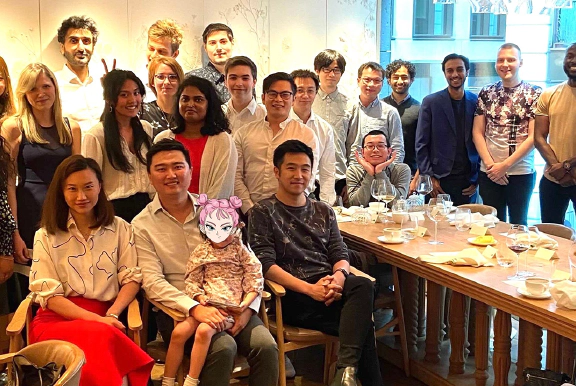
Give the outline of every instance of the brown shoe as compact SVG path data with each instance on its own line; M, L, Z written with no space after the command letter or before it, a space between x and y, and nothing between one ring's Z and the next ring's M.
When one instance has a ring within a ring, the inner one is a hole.
M331 386L357 386L356 377L356 369L353 367L344 367L346 368L341 368L337 370L333 382Z

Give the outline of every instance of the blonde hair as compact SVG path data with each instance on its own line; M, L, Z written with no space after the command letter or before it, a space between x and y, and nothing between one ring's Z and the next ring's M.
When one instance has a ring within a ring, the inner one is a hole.
M183 38L183 31L181 27L172 19L161 19L163 20L158 20L149 28L148 33L148 39L159 40L166 38L170 38L171 44L172 54L178 50Z
M54 103L52 107L52 114L55 122L60 144L65 145L72 145L72 135L65 122L62 115L62 108L58 84L52 71L45 65L41 63L31 63L25 67L20 76L16 90L16 95L18 103L18 111L17 115L19 126L29 141L34 143L47 144L48 142L40 135L39 126L33 114L32 107L28 101L26 94L36 86L36 82L38 78L42 73L48 77L53 83L55 90L55 96Z
M162 64L169 66L176 74L178 77L178 85L184 80L184 73L182 68L178 62L172 57L168 57L158 56L151 60L148 66L148 84L151 89L156 96L157 92L154 85L154 77L156 73L157 68Z
M7 65L4 59L0 55L0 76L4 78L5 88L4 92L0 96L0 123L8 117L15 114L16 111L14 103L13 92L11 83L11 79L9 73Z

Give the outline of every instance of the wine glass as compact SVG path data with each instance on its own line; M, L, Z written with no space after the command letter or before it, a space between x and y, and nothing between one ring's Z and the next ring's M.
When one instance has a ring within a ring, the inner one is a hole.
M438 194L436 198L443 201L445 205L448 209L450 211L452 207L453 203L449 194L444 193L442 194Z
M379 202L384 202L387 210L387 203L393 200L395 196L396 191L392 184L388 183L383 179L373 179L371 186L371 193L374 198ZM377 222L380 217L380 205L378 205L377 214ZM389 222L386 218L382 222L386 223Z
M425 196L431 192L433 190L433 186L432 181L430 176L426 175L419 175L418 184L417 182L416 190L418 194Z
M435 225L434 240L430 241L428 244L439 245L444 243L437 240L437 223L446 217L449 212L447 208L444 204L444 202L436 198L431 198L426 208L426 214Z
M513 280L523 280L528 276L524 276L522 272L519 271L519 254L526 251L530 248L530 238L528 229L526 225L521 225L513 224L508 232L506 236L506 244L509 249L516 254L516 258L517 266L515 275L508 277L508 279Z

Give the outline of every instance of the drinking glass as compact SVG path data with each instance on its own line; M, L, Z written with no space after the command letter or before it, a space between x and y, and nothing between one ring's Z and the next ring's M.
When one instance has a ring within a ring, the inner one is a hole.
M506 236L506 244L509 249L516 254L516 259L517 263L516 274L512 276L508 277L508 279L513 280L524 280L526 277L519 270L519 254L526 251L530 248L530 240L528 228L524 225L513 224L509 230Z
M418 194L425 196L431 192L433 190L433 186L432 181L430 176L426 175L419 175L418 184L417 182L416 190Z
M438 194L436 198L443 201L445 205L448 209L450 211L452 207L453 203L449 194L443 193L445 194Z
M455 226L458 231L467 231L470 229L471 225L471 210L467 208L456 208L456 211L454 216Z
M444 243L437 240L437 226L438 222L445 218L449 212L445 205L443 201L439 200L436 198L431 198L426 208L426 214L435 225L434 240L430 241L428 244L439 245Z
M498 265L505 268L508 268L514 265L514 262L515 258L505 251L498 250L496 253L496 257Z
M374 198L379 202L384 202L386 210L388 209L387 204L392 201L396 198L396 190L394 186L388 181L383 179L373 179L371 186L371 193ZM377 221L381 217L378 209L377 217ZM384 218L383 223L392 222L385 218Z
M402 237L407 240L411 240L415 239L417 233L418 225L418 216L415 214L409 214L403 218L401 225Z
M568 255L570 268L570 280L574 282L576 282L576 241L573 240L571 246L570 246Z

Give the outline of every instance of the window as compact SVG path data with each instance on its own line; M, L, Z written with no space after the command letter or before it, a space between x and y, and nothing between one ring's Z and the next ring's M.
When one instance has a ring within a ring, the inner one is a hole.
M506 15L499 15L483 13L471 13L470 34L471 39L480 40L485 39L504 40L506 29Z
M433 4L431 0L414 0L413 37L416 38L452 38L454 4Z

